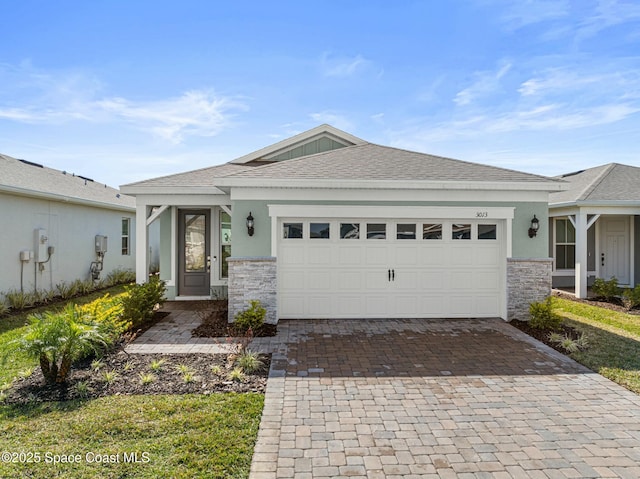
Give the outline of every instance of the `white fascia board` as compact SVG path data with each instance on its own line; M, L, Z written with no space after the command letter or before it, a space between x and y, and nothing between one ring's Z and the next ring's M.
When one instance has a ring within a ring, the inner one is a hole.
M299 201L393 201L405 202L420 201L442 202L446 201L457 202L532 202L547 203L548 193L541 191L463 190L416 190L394 189L378 190L370 189L360 190L338 189L287 189L265 188L247 188L237 187L231 189L231 200L237 200L274 201L278 200Z
M577 202L571 203L558 203L549 206L549 216L554 217L571 215L575 214L579 211L584 211L589 215L599 214L600 215L640 215L640 205L636 203L635 205L628 202L611 202L605 203L601 202L597 203Z
M243 164L268 155L272 155L277 152L285 151L293 146L303 142L308 141L325 133L329 134L342 143L347 142L356 145L367 143L364 140L326 124L324 124L307 131L263 148L233 160L229 163L238 164Z
M384 218L407 219L421 218L438 219L469 219L480 220L503 219L513 219L515 207L448 207L426 206L379 206L335 205L268 205L270 217L283 218Z
M50 193L31 190L3 185L0 185L0 192L27 197L80 205L103 209L131 212L136 211L135 206L121 205L86 199Z
M215 195L191 194L183 192L182 194L170 195L159 194L141 195L136 197L137 204L153 206L165 205L176 206L200 206L207 207L221 205L229 205L231 201L229 195Z
M120 191L130 196L149 195L168 195L183 194L187 192L194 194L219 195L224 195L225 193L215 186L191 186L187 185L179 186L130 186L124 185L120 187Z
M315 189L397 189L464 190L500 190L523 191L541 191L550 192L561 191L567 188L567 184L551 182L499 182L465 181L393 180L357 180L335 179L284 179L262 178L232 177L224 177L216 181L219 187L259 187L282 188Z

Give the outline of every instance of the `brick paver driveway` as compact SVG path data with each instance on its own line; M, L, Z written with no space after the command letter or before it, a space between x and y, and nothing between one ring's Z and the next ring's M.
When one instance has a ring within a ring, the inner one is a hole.
M264 412L251 470L251 479L341 477L395 478L430 477L499 477L536 478L640 477L640 397L576 364L500 320L388 320L336 321L284 321L279 324L279 335L270 346L277 348L267 389Z

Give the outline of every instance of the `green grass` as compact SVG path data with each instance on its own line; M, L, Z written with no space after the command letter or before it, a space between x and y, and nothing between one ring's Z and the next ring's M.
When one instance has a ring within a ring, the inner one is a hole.
M14 314L6 317L0 317L0 358L9 353L6 363L0 367L0 386L13 380L26 370L37 367L37 362L28 358L26 355L8 351L8 344L19 337L23 334L28 323L28 317L32 314L42 313L46 311L55 311L64 309L64 306L70 302L77 304L85 304L101 297L108 293L113 296L123 293L125 290L125 285L119 285L103 290L97 291L86 296L80 297L50 305L43 306L26 311L18 314Z
M0 477L61 478L71 477L79 479L136 477L141 478L244 478L248 476L263 405L263 395L254 393L241 394L227 393L208 395L123 396L102 398L90 401L75 401L18 407L0 406L0 434L3 451L40 454L41 463L21 464L0 463ZM46 464L45 459L57 455L80 455L80 462L76 464ZM109 455L121 461L114 463L91 463L92 454ZM141 463L124 463L124 453L131 455L136 452Z
M575 328L588 337L589 345L587 349L570 354L572 358L591 369L636 393L640 394L640 316L618 312L565 299L555 297L553 301L554 311L565 319L566 324Z

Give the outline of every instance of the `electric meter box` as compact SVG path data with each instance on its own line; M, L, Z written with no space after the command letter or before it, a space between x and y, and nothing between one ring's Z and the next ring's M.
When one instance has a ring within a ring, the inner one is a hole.
M49 239L48 238L47 230L40 228L34 229L34 258L36 262L46 262L48 258L47 248Z
M96 235L95 240L95 252L103 254L107 252L107 236L100 235Z

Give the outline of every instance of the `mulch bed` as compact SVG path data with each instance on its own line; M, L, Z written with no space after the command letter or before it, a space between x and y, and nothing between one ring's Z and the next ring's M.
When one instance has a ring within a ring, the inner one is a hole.
M127 354L123 347L170 313L166 311L158 311L151 320L132 333L125 335L125 341L99 359L102 364L94 369L91 358L75 365L64 384L46 385L40 368L36 368L30 376L16 380L11 388L6 391L5 403L14 404L94 398L113 395L173 394L206 394L222 392L253 392L264 393L270 364L270 355L261 355L264 366L261 370L245 376L241 381L229 379L228 375L234 368L233 355L221 354ZM202 310L203 324L192 333L194 337L231 337L244 336L227 323L226 302L212 302L213 307ZM253 336L274 336L277 331L275 325L266 325ZM188 367L192 377L186 381L184 373L177 368ZM142 376L153 374L153 381L143 385ZM154 371L151 366L152 361L163 361L161 367ZM106 376L115 372L115 379L108 381ZM81 384L86 384L86 392L82 391Z
M240 337L245 336L245 333L236 329L233 324L228 322L228 310L226 301L212 301L207 309L195 312L202 318L202 324L192 331L192 337L199 337L212 338L219 337ZM255 337L268 337L277 335L277 326L270 324L263 324L261 328L252 332Z

